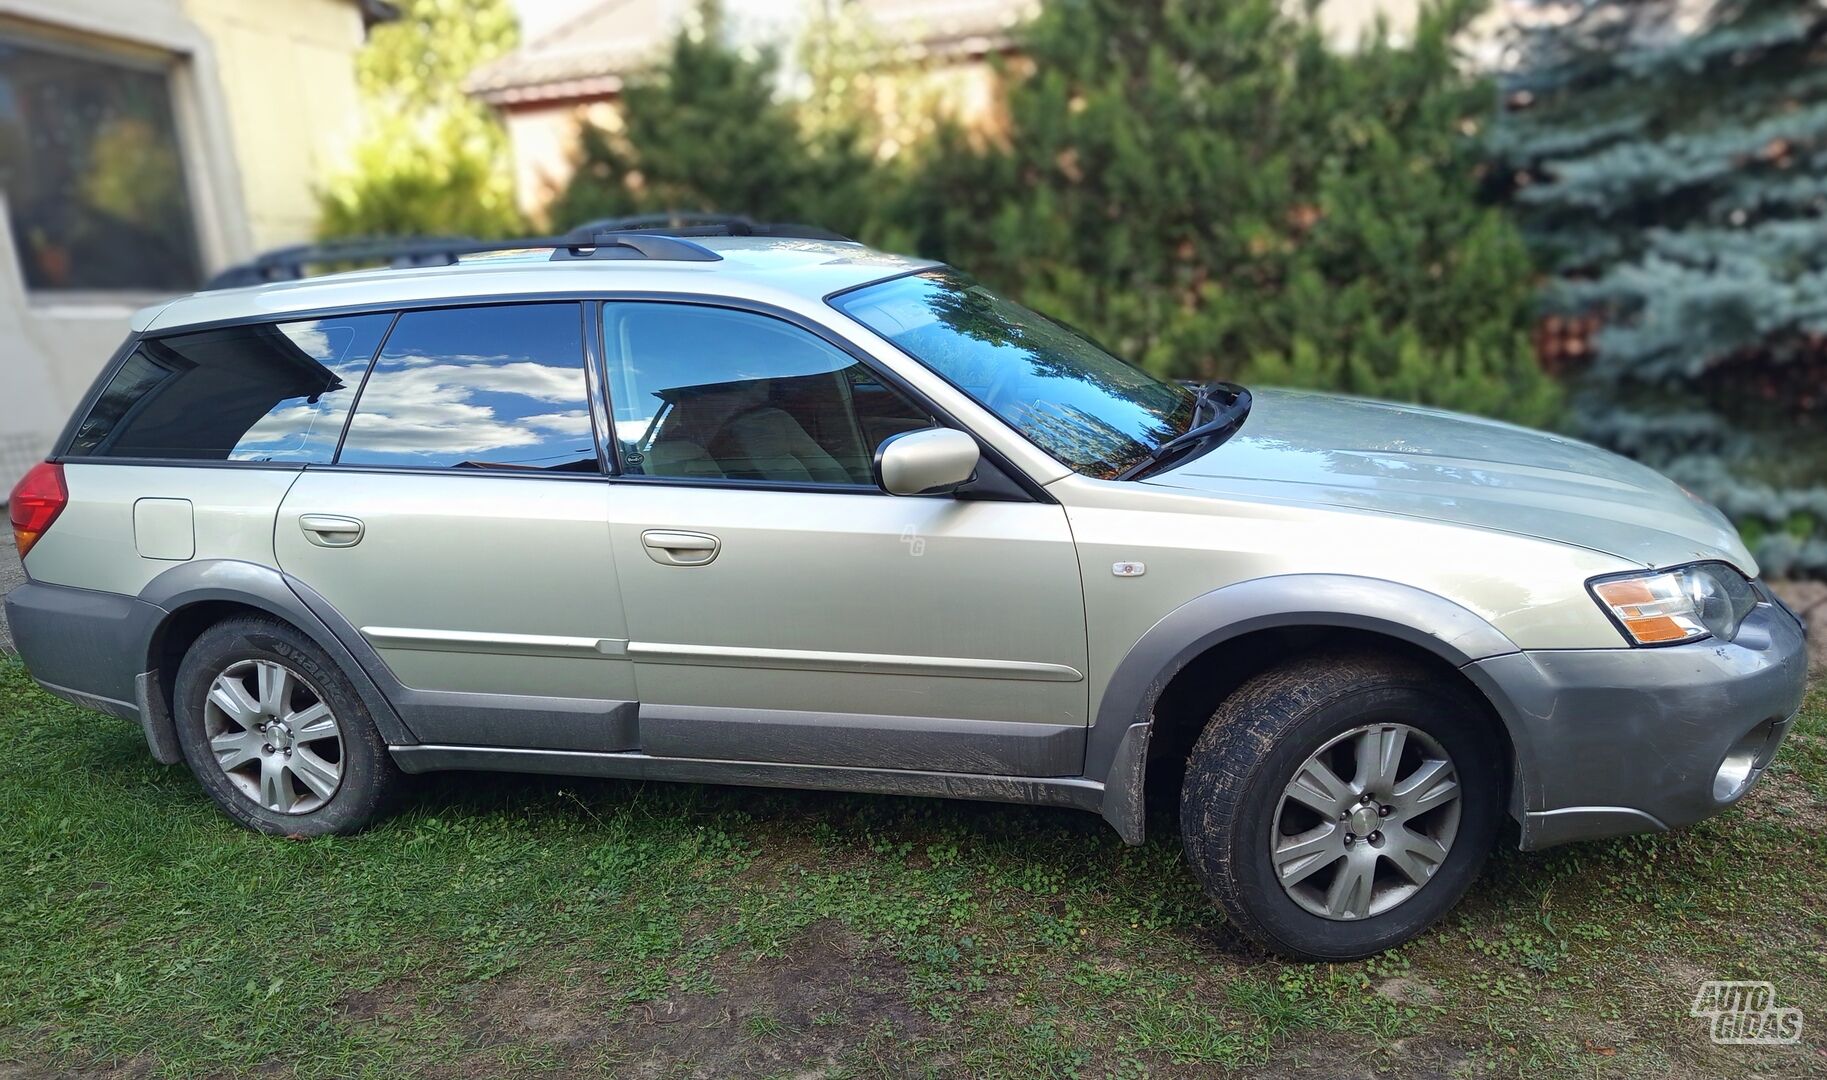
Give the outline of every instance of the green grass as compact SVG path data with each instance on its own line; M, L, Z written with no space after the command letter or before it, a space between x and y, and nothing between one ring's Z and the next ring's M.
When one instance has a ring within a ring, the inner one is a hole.
M419 784L401 813L361 837L305 842L274 841L237 829L211 807L184 770L152 764L134 726L83 712L36 692L15 660L0 663L0 1064L26 1075L117 1069L134 1074L497 1075L510 1070L655 1075L1103 1075L1250 1070L1579 1076L1818 1075L1827 1070L1827 695L1818 688L1783 756L1745 807L1680 834L1497 857L1459 911L1423 940L1366 964L1283 965L1239 946L1191 883L1166 820L1143 849L1126 849L1095 816L1031 808L790 792L462 775ZM1802 1046L1783 1049L1713 1048L1686 1008L1703 978L1767 978L1783 1002L1809 1010Z

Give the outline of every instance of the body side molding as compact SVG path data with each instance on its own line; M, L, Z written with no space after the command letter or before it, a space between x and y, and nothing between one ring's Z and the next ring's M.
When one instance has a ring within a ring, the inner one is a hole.
M927 656L680 644L628 641L624 654L636 662L901 675L920 675L1058 682L1082 682L1084 673L1066 664L963 657Z
M1156 702L1170 681L1190 660L1217 644L1259 630L1284 627L1332 627L1373 631L1419 646L1459 668L1484 658L1520 651L1510 639L1478 615L1449 600L1417 588L1376 579L1345 575L1297 574L1247 580L1197 596L1164 616L1131 647L1108 681L1087 735L1085 777L1103 783L1102 816L1131 844L1140 844L1146 836L1142 811L1147 749Z

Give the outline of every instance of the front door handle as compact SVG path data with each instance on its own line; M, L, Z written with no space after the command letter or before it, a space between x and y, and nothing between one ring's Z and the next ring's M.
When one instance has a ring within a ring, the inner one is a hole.
M663 530L647 530L641 534L643 544L650 558L663 565L686 566L699 566L713 562L720 550L720 541L716 536L703 533Z
M311 543L324 547L349 547L359 543L365 533L365 525L358 519L334 515L318 514L304 514L299 517L300 528Z

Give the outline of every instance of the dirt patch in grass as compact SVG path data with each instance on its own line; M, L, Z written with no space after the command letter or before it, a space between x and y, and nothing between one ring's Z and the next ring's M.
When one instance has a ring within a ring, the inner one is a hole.
M909 1064L909 1044L931 1034L934 1024L906 1002L907 974L903 966L877 953L838 923L827 921L811 925L788 945L784 955L740 966L734 959L719 965L713 980L724 989L711 994L685 994L632 1006L612 1036L619 1074L632 1077L671 1075L706 1077L808 1073L815 1075L840 1064L859 1060L866 1072Z
M1466 1075L1471 1056L1464 1049L1443 1040L1431 1038L1403 1038L1381 1046L1358 1038L1328 1038L1321 1035L1303 1038L1299 1044L1285 1049L1273 1064L1222 1073L1245 1080L1357 1080L1386 1077L1404 1080L1452 1080Z

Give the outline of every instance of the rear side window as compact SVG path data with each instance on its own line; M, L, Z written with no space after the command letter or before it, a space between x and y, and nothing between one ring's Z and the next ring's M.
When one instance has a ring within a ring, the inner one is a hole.
M376 314L210 330L143 341L115 372L78 429L66 453L75 456L290 463L328 463L332 458L353 398L393 316Z
M416 311L401 315L364 387L338 461L343 464L428 468L514 469L595 472L600 468L585 377L581 310L574 302Z

